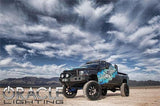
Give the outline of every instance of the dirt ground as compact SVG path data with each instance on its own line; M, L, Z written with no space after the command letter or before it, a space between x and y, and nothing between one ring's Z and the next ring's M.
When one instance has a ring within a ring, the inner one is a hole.
M64 97L63 104L53 104L49 103L44 105L53 106L53 105L60 106L160 106L160 87L157 88L142 88L130 89L130 96L128 97L121 97L120 92L121 91L117 91L114 93L110 91L108 91L108 93L106 96L102 96L100 100L94 101L86 100L88 99L84 97L83 92L82 90L79 90L77 96L75 98L69 99ZM3 89L5 88L1 88L0 91L0 106L4 105L5 106L23 106L19 104L4 104L4 100L5 100L2 95ZM39 104L35 103L29 105L33 106L38 106L42 105L44 106L43 102ZM53 93L53 96L55 96L55 89L52 89ZM25 95L28 89L29 88L25 88ZM28 106L29 104L25 105ZM45 93L46 95L48 94L46 93ZM60 96L62 96L61 94ZM32 99L31 97L30 99ZM15 88L14 89L15 91ZM35 92L35 89L34 90Z

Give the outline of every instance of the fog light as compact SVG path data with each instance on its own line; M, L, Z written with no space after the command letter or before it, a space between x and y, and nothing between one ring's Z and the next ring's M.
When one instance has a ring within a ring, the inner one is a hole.
M59 76L62 78L64 78L64 74L63 73Z

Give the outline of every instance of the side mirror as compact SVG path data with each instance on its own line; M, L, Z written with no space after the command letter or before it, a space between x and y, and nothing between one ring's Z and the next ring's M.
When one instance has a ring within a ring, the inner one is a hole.
M115 64L114 66L117 72L118 72L118 66Z

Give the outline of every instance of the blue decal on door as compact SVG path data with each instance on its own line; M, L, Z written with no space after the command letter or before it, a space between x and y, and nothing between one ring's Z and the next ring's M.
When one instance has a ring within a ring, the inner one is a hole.
M110 65L109 68L110 69L104 69L97 73L98 81L99 84L105 84L109 82L111 80L116 77L117 73L117 71L114 66Z

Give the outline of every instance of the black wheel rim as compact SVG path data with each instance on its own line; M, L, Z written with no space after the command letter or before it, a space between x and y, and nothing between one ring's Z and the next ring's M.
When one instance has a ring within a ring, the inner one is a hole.
M74 92L70 91L70 88L66 88L66 90L65 90L67 95L72 95L73 93Z
M93 84L89 86L88 89L88 94L90 97L94 97L98 95L98 87L95 85Z

